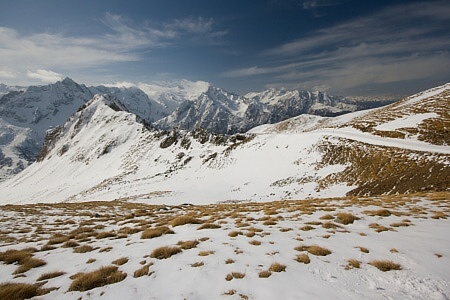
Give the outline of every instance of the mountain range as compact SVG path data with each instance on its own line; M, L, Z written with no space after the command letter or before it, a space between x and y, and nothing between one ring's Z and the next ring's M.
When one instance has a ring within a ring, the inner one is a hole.
M49 130L36 162L15 176L0 184L2 203L53 202L120 199L154 203L178 204L187 202L196 204L226 201L269 201L279 199L303 199L311 197L330 197L348 195L371 195L448 190L450 178L449 116L447 110L450 104L450 83L409 97L388 106L331 117L301 114L277 123L258 126L247 132L240 132L252 127L243 121L260 119L272 113L266 108L279 106L287 115L291 111L279 103L298 103L303 99L310 99L306 106L311 112L328 108L348 110L352 105L320 93L290 92L297 97L287 97L288 92L271 91L245 96L239 96L211 86L195 100L184 100L174 112L152 124L140 105L135 106L111 94L98 94L85 101L90 89L80 85L70 90L78 93L76 99L82 103L66 122ZM43 106L41 112L27 117L33 121L26 124L40 124L50 116L57 116L56 108L77 106L70 102ZM21 120L19 112L8 117L19 124ZM56 85L67 86L75 83L67 79ZM156 127L167 126L168 131ZM2 102L13 96L2 97ZM205 114L196 114L196 108ZM171 128L168 123L179 125ZM226 133L220 130L226 126ZM195 124L188 122L191 117Z
M0 181L10 178L24 169L36 160L45 138L47 131L55 127L64 125L67 119L97 94L112 95L125 107L127 111L134 114L147 123L157 128L167 130L178 128L190 130L202 128L210 132L227 134L242 133L258 125L276 122L305 113L327 116L340 114L365 108L365 102L356 102L342 97L330 96L321 92L289 91L271 89L261 93L255 93L239 96L213 86L206 82L192 82L184 80L175 83L155 84L142 84L138 87L129 85L121 87L107 86L88 87L67 78L59 82L43 86L17 87L0 86ZM374 104L381 105L383 101Z

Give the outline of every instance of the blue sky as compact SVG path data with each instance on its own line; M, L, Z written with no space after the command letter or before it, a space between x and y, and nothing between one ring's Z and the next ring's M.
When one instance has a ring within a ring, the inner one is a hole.
M1 0L0 5L0 82L13 85L45 84L67 76L87 85L106 84L125 81L134 83L183 79L208 81L217 86L239 93L262 90L270 87L294 89L317 89L343 95L383 95L387 94L406 95L450 81L450 1L362 0L178 0L128 1L107 0L74 1L52 0Z

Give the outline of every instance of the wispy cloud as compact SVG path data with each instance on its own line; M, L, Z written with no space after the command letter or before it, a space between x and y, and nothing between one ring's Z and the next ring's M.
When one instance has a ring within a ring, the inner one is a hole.
M37 79L43 82L47 83L51 82L55 82L62 79L63 76L62 75L52 71L48 70L39 69L35 71L27 71L27 76L31 78Z
M370 16L349 21L336 26L319 30L293 41L265 51L262 55L266 62L260 66L228 71L223 76L230 77L260 76L269 73L279 85L305 88L325 84L335 89L344 90L374 83L390 83L425 78L450 76L450 72L445 66L450 65L450 5L446 2L430 2L418 3L393 7L378 12Z
M200 17L196 18L176 19L161 23L153 24L149 21L142 24L137 24L124 16L107 13L102 20L105 26L105 33L94 36L69 36L62 33L50 33L46 32L29 34L21 34L12 28L0 27L0 70L0 78L13 78L18 77L23 78L46 79L37 71L27 72L27 70L55 70L62 73L66 70L83 70L95 67L106 66L113 63L138 61L142 59L141 51L176 45L189 38L207 42L227 34L222 30L216 30L216 25L213 19Z

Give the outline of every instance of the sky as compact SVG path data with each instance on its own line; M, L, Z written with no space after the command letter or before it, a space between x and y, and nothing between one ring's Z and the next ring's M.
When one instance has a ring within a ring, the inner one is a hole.
M214 85L239 94L271 88L318 90L348 96L408 95L450 81L450 0L407 1L403 0L193 0L154 0L150 1L88 0L67 1L59 0L0 0L0 82L10 85L34 85L45 84L69 77L80 83L88 85L124 83L146 83L185 79L193 81L208 81Z

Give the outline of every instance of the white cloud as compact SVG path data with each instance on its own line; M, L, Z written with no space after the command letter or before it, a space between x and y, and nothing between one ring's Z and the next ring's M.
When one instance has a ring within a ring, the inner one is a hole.
M48 83L52 83L58 81L62 79L62 75L52 71L48 70L39 69L35 71L27 71L27 76L31 78L38 79L43 82Z
M135 24L123 16L106 13L102 22L106 25L105 29L110 31L98 36L68 36L61 33L54 34L48 32L28 34L22 34L11 28L0 27L0 70L0 78L20 78L25 85L27 78L40 79L51 78L51 76L34 71L28 73L27 70L52 70L67 71L73 73L106 66L116 63L138 61L143 59L142 53L152 49L164 47L178 43L185 37L205 37L205 42L221 35L221 31L214 31L215 24L213 19L201 18L203 17L172 20L165 23L150 25L149 21L143 24Z

